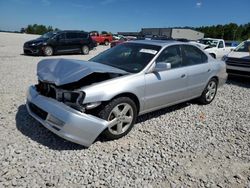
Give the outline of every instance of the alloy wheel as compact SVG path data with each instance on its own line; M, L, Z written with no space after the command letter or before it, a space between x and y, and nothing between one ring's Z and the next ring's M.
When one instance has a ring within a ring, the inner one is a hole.
M127 103L121 103L114 107L112 111L110 113L108 118L109 124L108 128L111 133L115 135L119 135L124 133L130 126L133 120L133 109L131 105Z
M215 96L216 92L216 86L217 88L216 83L215 81L210 81L208 85L207 86L207 91L205 95L206 99L208 102L212 101Z

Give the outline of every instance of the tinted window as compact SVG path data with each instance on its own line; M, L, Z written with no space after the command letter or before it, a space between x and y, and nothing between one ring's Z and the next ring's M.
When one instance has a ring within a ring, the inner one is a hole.
M74 39L79 38L79 37L78 33L66 33L66 38L69 39Z
M207 57L201 50L194 46L190 45L182 45L182 47L184 58L183 65L186 66L195 65L207 62Z
M157 64L157 62L161 62L170 63L171 64L171 68L174 68L181 67L182 61L180 49L178 45L174 45L176 46L172 46L168 47L162 51L162 52L159 56L156 61Z
M219 48L224 48L223 42L221 41L220 40L218 47Z
M90 59L90 61L92 61L108 65L124 70L128 72L135 73L139 72L145 68L152 59L157 54L161 47L160 46L141 44L135 43L131 43L127 42L129 43L124 43L116 46L116 47L110 49Z
M62 40L65 39L65 33L60 33L62 34L58 34L57 37L58 40Z
M56 32L49 32L44 34L39 38L45 38L46 39L51 38L56 35Z
M80 33L79 34L79 38L88 38L88 33L82 33L84 32Z

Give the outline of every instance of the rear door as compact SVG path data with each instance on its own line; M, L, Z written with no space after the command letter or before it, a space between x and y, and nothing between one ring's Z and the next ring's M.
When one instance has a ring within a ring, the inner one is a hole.
M183 101L187 98L187 72L185 67L182 67L182 59L180 47L179 45L174 45L169 47L168 47L162 51L158 58L157 57L156 63L163 62L171 64L171 69L159 72L154 72L145 74L145 80L146 84L145 91L145 107L148 111L159 108L164 106L173 104L178 102Z
M198 48L196 46L190 45L186 44L188 45L182 45L181 50L182 48L183 60L183 66L186 67L188 80L188 91L189 98L192 98L201 95L201 94L205 87L211 75L212 71L209 62L208 64L208 59L207 55Z

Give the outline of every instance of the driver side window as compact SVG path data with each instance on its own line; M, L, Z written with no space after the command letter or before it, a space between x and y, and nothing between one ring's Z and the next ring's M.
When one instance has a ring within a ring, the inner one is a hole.
M65 33L62 33L57 36L57 40L64 40L65 38Z
M164 49L157 59L156 62L157 63L161 62L162 63L170 63L171 65L171 69L174 68L176 68L181 67L182 61L180 49L179 45L173 45L175 46L166 47L168 48Z
M224 48L223 42L221 41L220 40L218 47L219 48Z

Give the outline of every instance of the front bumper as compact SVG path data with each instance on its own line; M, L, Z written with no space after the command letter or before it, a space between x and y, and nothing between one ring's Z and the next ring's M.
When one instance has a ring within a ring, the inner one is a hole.
M227 73L231 75L234 75L246 77L250 77L250 65L249 67L235 66L227 65Z
M40 47L36 47L24 46L23 49L24 54L29 54L38 55L42 54L42 48Z
M36 90L34 86L31 86L28 90L27 97L27 101L26 106L29 114L42 124L48 129L59 136L65 139L84 146L89 147L95 140L100 134L103 130L107 128L108 122L104 120L88 114L82 113L76 110L75 110L61 102L59 102L54 99L43 96L39 94Z

